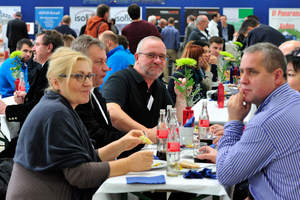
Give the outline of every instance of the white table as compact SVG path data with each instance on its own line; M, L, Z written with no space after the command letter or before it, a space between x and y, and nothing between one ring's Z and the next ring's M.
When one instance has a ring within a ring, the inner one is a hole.
M116 193L140 192L147 191L157 191L161 190L166 191L177 191L200 194L209 195L220 196L224 200L230 199L228 195L224 186L220 185L218 181L213 179L203 178L205 179L186 179L181 175L178 177L168 177L166 174L166 168L161 168L157 169L154 169L142 172L133 172L122 176L114 177L108 179L104 182L93 196L93 200L113 200L120 199L121 195ZM137 176L156 176L159 175L165 175L166 180L166 184L126 184L126 177ZM150 145L147 147L143 150L151 150L156 151L156 145ZM192 159L186 155L181 155L181 160L187 160L192 161Z
M194 110L194 113L195 121L198 122L199 116L201 114L202 108L202 103L203 101L207 101L207 106L209 117L210 124L217 124L224 125L228 120L228 116L227 107L222 108L222 109L217 107L217 101L211 101L206 99L202 99L196 104L192 107L192 110ZM244 120L244 124L246 125L250 119L254 116L254 114L257 109L255 105L253 103L251 106L251 109L249 113L245 118Z
M8 122L6 119L6 118L5 114L0 114L1 131L8 140L9 141L14 138L18 136L18 132L20 129L20 122ZM8 105L14 105L16 104L12 95L11 97L9 97L1 99L2 101Z

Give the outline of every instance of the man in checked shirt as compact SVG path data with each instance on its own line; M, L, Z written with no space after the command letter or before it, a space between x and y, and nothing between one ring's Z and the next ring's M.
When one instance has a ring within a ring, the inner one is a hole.
M201 149L206 152L200 155L198 159L208 159L216 163L217 167L217 177L219 182L223 185L234 185L246 179L249 181L249 199L300 199L299 181L300 171L300 122L300 96L299 92L291 89L286 80L286 63L283 53L275 46L269 43L259 43L245 49L240 68L243 74L238 94L231 97L228 102L228 121L224 127L224 135L220 140L218 146L218 151L208 147ZM248 123L243 132L243 120L247 115L250 110L251 103L255 104L258 108L254 116Z

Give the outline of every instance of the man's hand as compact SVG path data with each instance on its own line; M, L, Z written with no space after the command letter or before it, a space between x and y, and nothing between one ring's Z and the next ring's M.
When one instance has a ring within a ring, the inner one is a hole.
M224 131L224 127L223 126L218 124L216 124L212 125L209 129L209 131L213 133L214 137L217 137L213 140L213 144L216 144L217 145L219 140L220 140L223 135Z
M216 160L218 151L208 146L203 146L205 147L201 147L199 150L199 151L203 151L203 153L198 155L197 158L201 159L201 160L205 159L209 160L214 163L216 163Z
M14 92L14 99L17 104L23 104L24 103L25 95L26 97L26 92L22 91L18 91Z
M135 147L141 143L141 139L138 137L143 136L144 136L144 133L141 131L137 130L133 130L129 132L126 135L119 139L120 146L121 144L122 146L124 151L130 150L131 149Z
M7 106L1 99L0 101L0 114L5 114L5 110Z
M212 55L211 55L209 60L208 63L208 64L212 65L213 64L217 65L218 64L218 60L216 56Z
M156 139L157 133L157 126L154 127L150 129L147 129L146 133L148 138L154 143L158 142L157 141Z
M229 117L228 116L228 121L237 120L242 122L249 112L251 108L251 104L250 103L246 103L244 106L244 96L243 92L241 88L239 88L239 93L230 97L227 104L228 113Z

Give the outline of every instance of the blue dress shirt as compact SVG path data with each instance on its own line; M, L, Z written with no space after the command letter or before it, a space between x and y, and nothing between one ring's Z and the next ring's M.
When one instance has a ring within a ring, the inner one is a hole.
M168 26L164 28L161 33L162 37L162 39L166 47L166 49L173 49L177 51L179 50L180 44L180 40L179 31L173 26Z

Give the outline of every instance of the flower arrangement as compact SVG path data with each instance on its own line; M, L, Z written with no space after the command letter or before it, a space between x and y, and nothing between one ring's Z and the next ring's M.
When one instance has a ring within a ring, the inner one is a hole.
M18 78L21 71L22 63L22 58L23 52L21 51L14 51L10 56L11 60L11 64L15 66L15 67L10 68L10 69L12 72L13 70L12 75L14 78Z
M219 79L220 82L224 82L226 79L225 71L227 70L228 66L231 66L232 62L236 67L240 66L241 58L241 49L243 46L243 44L239 42L234 42L232 43L236 45L233 49L233 52L234 50L236 56L234 56L230 53L225 51L220 51L219 53L224 56L223 59L225 62L226 63L223 65L221 70L218 68L217 67Z
M186 107L189 107L193 105L194 103L193 97L201 90L201 88L196 90L193 92L190 91L195 83L194 79L192 77L193 73L192 75L192 70L186 67L188 66L197 67L197 61L193 59L189 58L182 58L176 60L175 65L181 68L185 67L185 74L182 74L182 73L178 71L174 72L182 76L186 79L186 83L182 86L178 85L176 85L176 87L183 95L186 101ZM182 84L182 81L174 77L170 77L172 78L176 81L175 82Z

